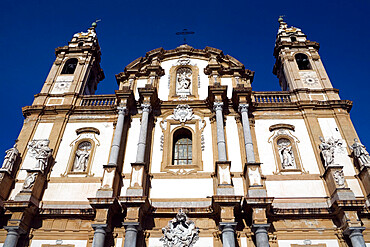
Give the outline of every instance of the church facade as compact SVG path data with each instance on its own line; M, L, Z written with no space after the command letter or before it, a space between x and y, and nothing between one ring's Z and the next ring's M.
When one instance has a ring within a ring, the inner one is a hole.
M88 31L75 34L67 46L57 48L55 61L40 93L36 95L32 104L23 108L24 124L14 147L7 150L0 173L0 211L1 215L0 246L9 247L91 247L117 246L178 247L184 246L211 247L297 247L306 245L320 247L357 247L370 246L369 198L370 194L370 156L359 140L350 118L351 101L340 99L338 90L333 87L319 55L319 43L307 40L306 36L299 28L289 27L280 17L274 52L276 60L273 71L278 78L282 91L252 91L254 73L237 60L215 48L196 49L187 45L182 45L172 50L156 49L130 63L122 72L116 75L118 89L108 95L94 95L98 83L105 78L100 63L101 52L94 24Z

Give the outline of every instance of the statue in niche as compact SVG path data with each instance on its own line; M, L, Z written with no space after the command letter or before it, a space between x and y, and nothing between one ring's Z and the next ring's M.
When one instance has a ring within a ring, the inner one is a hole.
M42 140L33 140L29 142L28 147L30 151L31 157L35 158L36 159L36 163L34 168L39 170L44 171L47 165L48 161L48 160L51 155L52 150L48 147L50 141L46 139Z
M28 173L28 174L25 180L23 185L23 189L31 189L33 186L35 182L37 174L37 172L33 172L35 173Z
M195 225L193 221L188 219L187 215L181 209L174 218L168 222L168 225L162 229L164 236L161 237L160 241L162 241L164 247L192 247L199 238L199 229Z
M370 165L370 156L366 149L366 147L359 142L357 138L355 138L352 146L350 146L350 149L353 150L353 156L358 163L360 167L361 168L367 165Z
M182 67L177 70L176 79L176 94L182 96L190 95L191 93L191 87L190 87L192 82L191 79L192 75L192 71L191 69L186 67Z
M2 165L1 170L5 170L9 172L9 174L12 170L15 162L19 154L19 152L17 148L17 144L16 143L13 147L5 151L6 155L5 154L4 160Z
M283 169L297 169L291 143L290 140L286 139L287 138L282 138L277 141L277 144L280 157L281 164Z
M87 141L84 141L79 144L75 154L75 158L73 166L73 172L84 172L86 171L89 158L91 150L91 143Z

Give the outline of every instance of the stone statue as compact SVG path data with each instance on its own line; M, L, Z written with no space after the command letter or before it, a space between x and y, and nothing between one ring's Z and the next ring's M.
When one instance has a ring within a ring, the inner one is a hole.
M162 229L164 236L159 240L163 242L163 247L192 247L199 238L199 229L195 225L193 221L189 220L186 214L181 210L177 214L173 219L169 221L168 225Z
M321 142L321 143L319 146L322 156L324 160L324 166L325 168L329 166L329 165L333 165L334 157L334 142L333 144L331 137L326 143L324 139L324 138L320 136L319 138Z
M353 155L355 159L358 163L360 167L361 168L367 165L370 165L370 156L366 149L366 147L359 142L357 138L355 138L352 146L350 146L350 149L353 150Z
M89 142L81 142L83 143L79 144L78 148L75 154L75 159L73 167L73 171L76 172L85 172L87 168L87 164L89 159L91 148L91 143Z
M297 168L295 162L294 155L293 153L291 144L289 140L284 138L285 139L279 139L277 145L278 143L278 147L281 163L283 169L295 169Z
M6 153L1 169L1 170L5 170L9 172L9 174L12 170L15 162L19 154L19 152L17 148L17 144L16 143L13 147L5 151Z
M34 185L37 174L37 172L33 172L35 173L28 173L28 174L25 180L23 185L23 189L31 189L33 186Z
M33 140L29 142L28 147L30 151L32 157L36 158L36 163L34 168L39 170L44 171L47 165L48 160L51 155L52 150L48 147L49 143L49 140L45 139L43 140Z
M191 93L190 87L191 83L192 70L190 68L184 67L183 68L179 68L177 71L176 90L176 94L181 95L190 95Z

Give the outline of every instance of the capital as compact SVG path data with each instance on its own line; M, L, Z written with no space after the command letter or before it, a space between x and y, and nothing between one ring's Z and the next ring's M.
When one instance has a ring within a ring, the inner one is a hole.
M223 102L214 102L213 110L215 111L220 110L224 109L223 108L223 104L224 106Z
M117 107L118 113L118 114L122 115L126 115L127 114L127 110L126 106L119 106Z
M151 105L148 103L145 103L141 104L142 111L145 112L150 112L151 110Z
M248 110L249 104L243 103L241 104L239 104L238 109L240 113L247 112L248 112Z

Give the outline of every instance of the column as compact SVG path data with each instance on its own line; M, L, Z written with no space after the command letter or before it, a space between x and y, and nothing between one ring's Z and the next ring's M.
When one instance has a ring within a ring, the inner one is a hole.
M222 110L223 112L223 102L214 102L214 106L213 108L216 114L217 137L218 156L218 160L221 161L225 161L227 160L226 155L226 150L225 137L224 130L223 115Z
M366 247L366 245L363 236L362 231L365 230L365 227L349 227L345 232L349 233L349 237L351 241L353 247Z
M267 231L270 226L270 224L254 224L253 227L255 233L256 239L256 247L269 247L269 240L268 231Z
M116 127L114 134L113 142L112 143L110 155L108 165L113 166L117 166L117 164L119 153L122 135L124 124L124 120L127 110L125 106L123 107L117 107L118 111L118 117Z
M92 224L92 226L94 229L94 236L93 240L92 247L104 247L105 242L106 230L107 225L105 224Z
M243 129L244 140L246 153L247 163L255 163L255 158L253 145L250 127L249 122L248 113L248 109L249 105L247 104L239 104L239 112L241 113Z
M16 247L17 245L18 240L20 236L19 229L19 227L13 227L5 226L4 228L8 231L3 247Z
M149 117L149 113L151 109L151 107L149 103L144 103L141 105L142 109L142 114L141 123L140 134L138 144L137 154L136 159L136 163L144 163L145 152L147 135L148 121Z
M236 225L236 223L220 223L220 225L222 229L222 241L223 247L235 247L235 231L234 229Z
M138 230L139 224L140 223L133 222L135 223L124 223L125 229L126 227L125 236L124 247L136 247L137 237Z

